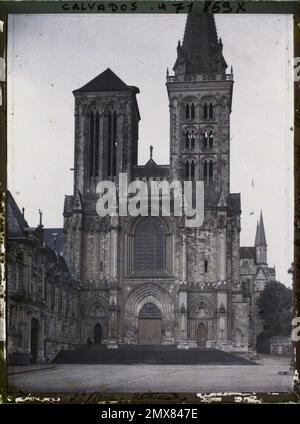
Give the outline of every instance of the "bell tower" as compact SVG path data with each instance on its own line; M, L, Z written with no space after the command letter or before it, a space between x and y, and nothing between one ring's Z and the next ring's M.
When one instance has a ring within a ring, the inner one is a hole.
M65 256L69 267L74 277L84 281L99 278L105 274L111 280L115 280L117 255L113 254L114 260L105 267L104 254L94 255L96 251L100 252L102 248L101 242L98 232L103 230L102 238L108 237L111 249L115 252L117 248L117 223L112 220L109 227L108 236L102 227L105 226L105 220L101 220L96 211L96 205L98 198L96 188L99 182L105 180L110 180L118 184L119 173L127 173L130 182L132 167L137 164L138 140L138 125L140 118L136 95L140 90L136 87L127 85L109 68L82 87L73 92L75 99L74 187L74 192L72 196L66 196L64 210ZM109 242L105 238L105 243Z
M205 184L205 196L216 206L222 192L225 197L229 192L229 166L230 136L229 132L232 97L233 78L232 73L226 74L227 65L222 53L222 41L218 38L213 15L199 15L189 14L187 20L183 42L178 41L177 52L177 58L173 68L174 76L167 75L167 87L169 99L170 117L170 162L171 174L173 178L184 180L203 180Z
M126 172L130 180L131 167L137 164L138 123L140 119L139 111L135 95L140 92L137 87L127 85L109 68L87 84L73 92L75 99L75 152L74 175L74 195L94 192L99 181L108 179L117 182L119 172Z

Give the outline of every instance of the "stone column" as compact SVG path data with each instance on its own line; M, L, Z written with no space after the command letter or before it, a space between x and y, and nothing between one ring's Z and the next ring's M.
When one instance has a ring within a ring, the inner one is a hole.
M110 275L111 281L116 281L117 279L117 275L118 253L118 217L111 217L110 241L110 260L111 264Z
M84 174L84 144L85 146L84 139L84 116L82 112L82 105L75 103L75 145L74 150L75 148L74 157L74 194L76 194L78 190L82 193L83 192Z
M184 233L182 236L182 265L181 263L182 269L182 283L185 284L187 283L187 245L186 236Z
M108 343L107 348L118 348L117 340L118 338L117 334L118 332L118 312L117 293L117 286L114 284L112 284L110 289L109 298L109 339Z
M38 346L37 359L37 363L41 363L45 362L44 342L45 337L44 334L45 320L45 316L44 312L41 312L39 323L38 336Z
M117 143L116 150L117 148L116 155L117 155L116 162L116 178L117 186L119 183L119 173L122 171L123 167L123 137L124 115L124 111L122 110L121 112L117 114Z
M178 329L179 329L178 333L179 341L177 347L179 349L188 349L187 336L187 292L186 287L182 287L179 292L179 318Z
M99 117L99 141L98 139L99 146L99 160L98 164L99 168L99 174L98 172L99 177L99 181L105 179L104 172L105 167L104 166L105 155L104 152L104 113L101 113Z
M240 288L240 254L239 250L240 244L240 229L239 220L240 219L236 218L236 221L233 222L232 237L232 274L233 290L235 289L239 290Z
M227 351L230 350L230 346L228 342L228 338L227 327L228 326L227 319L227 285L224 281L221 286L219 286L220 290L218 290L217 295L217 333L216 337L217 341L217 346L219 349Z
M110 258L111 262L110 277L110 283L109 306L109 341L107 347L110 348L117 348L118 346L117 342L118 324L118 271L117 267L118 263L118 217L111 217L110 242Z
M227 254L226 249L226 230L225 228L221 228L220 230L219 228L218 239L218 246L219 250L218 255L218 277L219 281L226 281L227 277L226 276L227 272L226 267Z
M173 103L169 105L170 115L170 162L171 174L175 180L181 178L180 171L180 154L181 130L180 113L181 107L181 103L176 100L169 100Z

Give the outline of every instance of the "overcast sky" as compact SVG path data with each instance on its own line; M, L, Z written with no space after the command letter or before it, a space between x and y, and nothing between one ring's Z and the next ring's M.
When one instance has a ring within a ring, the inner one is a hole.
M8 105L9 121L8 128L9 160L8 167L9 187L20 208L24 205L26 218L32 227L38 224L38 208L43 210L43 222L46 227L62 227L64 194L72 194L73 186L72 178L74 130L74 99L71 91L80 87L109 67L129 85L138 85L141 93L137 96L141 115L139 149L139 163L143 164L148 160L150 143L154 146L154 159L159 163L169 163L169 112L165 79L167 66L171 70L175 62L177 41L183 38L186 17L182 15L18 15L9 17L8 52ZM222 37L225 58L229 67L233 65L234 79L233 102L231 120L231 192L241 192L242 208L241 245L253 246L257 219L262 208L268 246L268 261L270 266L276 266L277 278L285 284L291 283L287 271L292 261L293 243L293 122L292 17L287 15L216 15L218 35Z

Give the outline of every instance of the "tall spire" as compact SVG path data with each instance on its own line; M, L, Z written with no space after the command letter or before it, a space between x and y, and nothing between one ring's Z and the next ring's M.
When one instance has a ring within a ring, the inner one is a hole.
M214 16L210 14L189 14L187 18L183 44L179 42L177 48L177 59L174 68L175 74L185 74L189 75L194 74L204 74L225 73L227 66L221 50L223 46L222 41L218 39Z
M255 237L255 246L258 246L259 232L259 224L257 220L256 234Z
M255 241L255 246L267 246L265 232L263 219L262 212L262 210L260 214L260 219L257 229Z

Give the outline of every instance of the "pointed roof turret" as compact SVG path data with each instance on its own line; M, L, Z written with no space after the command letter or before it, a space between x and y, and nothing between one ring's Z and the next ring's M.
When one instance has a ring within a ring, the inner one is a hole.
M257 229L255 241L255 246L267 246L265 232L263 219L262 212L262 210L260 214L260 219Z
M226 204L226 199L224 193L224 192L222 189L219 199L218 204L217 206L221 208L224 207L226 207L227 203Z
M203 74L224 73L227 67L227 65L222 53L223 44L221 39L218 40L217 32L214 17L212 14L188 14L182 46L179 41L177 48L177 59L173 69L174 69L175 73L183 73L188 75L193 74Z

